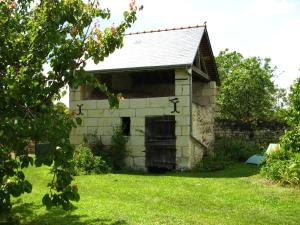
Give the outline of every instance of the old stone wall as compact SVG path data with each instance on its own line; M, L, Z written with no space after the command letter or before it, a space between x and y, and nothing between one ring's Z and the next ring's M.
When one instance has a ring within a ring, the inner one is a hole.
M265 150L270 143L278 143L279 139L284 133L286 125L281 123L271 122L273 123L267 123L267 122L259 124L255 127L251 127L236 121L222 120L219 119L215 121L215 137L217 141L224 139L243 139L251 141L262 147Z
M129 99L125 99L120 102L119 109L110 109L107 100L82 100L82 96L80 93L80 88L71 90L70 93L70 111L75 110L78 114L78 105L81 105L83 115L79 115L83 121L81 126L72 130L70 137L71 143L77 145L82 143L84 134L97 132L101 139L104 145L110 145L111 137L113 133L113 129L121 124L121 117L130 117L131 120L129 141L128 146L130 154L127 160L127 165L132 168L137 169L145 169L145 117L149 116L170 115L175 115L176 125L176 154L177 168L190 168L191 164L190 120L190 91L189 86L191 78L185 70L176 70L175 75L175 96L151 98ZM179 112L174 112L174 105L169 100L178 97L177 110Z
M196 165L200 161L202 160L203 155L204 151L210 151L213 149L214 139L215 141L214 132L214 121L216 97L216 91L217 91L215 82L193 82L192 107L192 136L193 136L192 140L193 164L192 166Z

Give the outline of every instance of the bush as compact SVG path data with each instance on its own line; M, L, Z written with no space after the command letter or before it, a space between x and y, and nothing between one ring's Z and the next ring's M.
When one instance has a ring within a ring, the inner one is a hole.
M83 145L76 149L74 157L75 171L73 172L77 175L84 174L90 174L94 173L98 174L110 172L110 168L104 160L99 156L94 156L91 149L88 147L84 145Z
M102 156L101 155L102 150L103 152L104 146L102 142L97 133L97 130L95 130L94 133L91 134L91 133L84 135L84 139L83 140L85 145L89 147L92 151L94 155L98 156Z
M241 139L222 139L215 144L215 150L213 155L205 155L200 163L197 168L204 171L212 171L219 170L223 169L234 162L244 162L252 155L260 153L259 146L251 142Z
M127 146L128 138L124 136L121 127L116 127L115 129L114 127L114 132L112 136L111 143L111 156L110 154L112 166L115 170L119 170L124 168L125 166L125 160L128 154Z
M296 185L300 185L300 112L300 77L296 79L290 90L289 99L286 117L287 124L289 125L289 128L281 138L280 143L281 147L281 151L270 155L267 159L261 170L261 174L268 178L285 184Z
M252 155L260 153L259 146L252 142L247 141L243 139L224 139L217 143L216 142L215 150L215 154L220 156L221 157L230 161L239 162L244 162Z
M300 183L300 153L293 153L287 157L287 153L283 150L280 151L282 152L277 153L278 155L276 156L276 153L271 154L266 160L265 164L262 166L261 170L261 174L267 178L284 184L295 185L299 185Z

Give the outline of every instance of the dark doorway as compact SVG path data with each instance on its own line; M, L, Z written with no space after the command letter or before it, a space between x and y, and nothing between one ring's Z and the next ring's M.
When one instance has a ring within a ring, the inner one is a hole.
M145 135L146 157L146 166L149 172L159 170L171 170L175 168L176 164L176 147L175 124L175 116L156 116L152 117L145 117Z

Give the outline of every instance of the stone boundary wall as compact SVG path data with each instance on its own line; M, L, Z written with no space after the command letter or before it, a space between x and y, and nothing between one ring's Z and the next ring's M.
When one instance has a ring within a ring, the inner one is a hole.
M231 139L243 139L251 141L255 143L265 149L268 147L269 143L278 143L280 138L284 133L286 125L281 123L276 122L272 122L267 123L267 122L259 124L254 128L251 127L236 121L216 119L215 122L215 134L216 142L222 139L228 138Z

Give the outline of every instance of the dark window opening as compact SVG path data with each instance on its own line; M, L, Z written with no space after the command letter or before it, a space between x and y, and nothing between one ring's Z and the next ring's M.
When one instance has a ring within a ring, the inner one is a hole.
M130 136L130 128L131 122L130 117L121 117L122 123L122 129L123 135L128 136Z
M161 70L159 71L144 71L123 73L103 74L99 74L98 77L99 81L107 86L108 90L114 93L121 93L125 99L132 98L145 98L160 97L175 96L175 70ZM106 97L102 91L98 89L92 89L88 96L88 99L106 99Z

